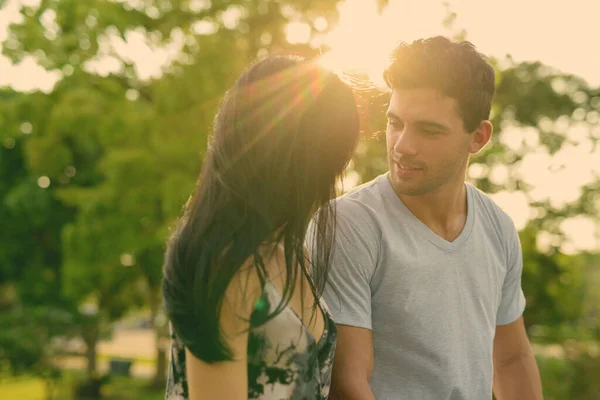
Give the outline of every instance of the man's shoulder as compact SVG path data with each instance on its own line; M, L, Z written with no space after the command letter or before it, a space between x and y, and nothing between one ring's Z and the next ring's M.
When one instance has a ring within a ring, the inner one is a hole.
M475 204L475 213L487 223L491 223L494 229L496 229L501 236L505 236L515 230L514 222L508 213L504 210L493 200L491 196L473 185L467 184L473 200Z
M377 215L382 201L381 194L379 188L381 176L370 181L360 185L350 190L350 191L335 199L334 202L337 214L342 217L363 219L371 219Z
M381 179L385 179L384 174L353 188L349 191L338 197L334 200L337 207L359 207L360 205L369 206L377 206L381 201L381 194L380 189Z

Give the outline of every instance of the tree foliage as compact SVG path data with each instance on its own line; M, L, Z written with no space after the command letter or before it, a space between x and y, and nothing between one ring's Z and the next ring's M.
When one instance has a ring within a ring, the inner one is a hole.
M30 55L47 70L60 71L61 78L51 92L20 93L6 88L0 91L0 219L5 228L0 231L0 318L15 321L26 313L39 314L42 304L69 312L93 351L102 327L136 308L149 307L156 322L157 344L165 331L160 316L160 285L163 245L173 223L194 186L219 100L245 65L257 55L285 48L313 57L323 50L310 46L311 41L289 44L285 29L288 22L305 23L312 38L318 38L324 21L331 27L337 19L336 1L288 0L170 0L116 1L96 0L41 0L37 6L22 6L23 21L12 25L2 51L15 63ZM488 193L519 192L527 196L533 215L521 232L525 262L524 287L528 297L527 325L540 340L557 341L576 336L584 338L600 334L597 303L592 296L592 287L598 288L598 254L566 255L562 250L561 222L582 215L598 221L600 210L600 179L585 184L575 200L560 205L532 196L532 185L523 178L521 169L528 154L543 149L553 156L576 140L568 133L576 126L587 129L586 139L595 146L599 138L600 88L594 88L578 77L560 72L538 62L518 62L492 59L497 68L497 91L491 115L495 130L492 142L470 162L469 180ZM364 183L387 170L384 111L390 95L371 88L360 93L364 132L349 170ZM42 322L26 332L11 328L11 337L32 337ZM78 309L83 304L92 304L98 312L85 318ZM515 129L528 132L520 144L508 140ZM540 250L540 234L549 234L554 239L548 247ZM149 72L143 68L162 59L162 68ZM497 180L493 171L506 168L505 180ZM455 16L450 11L445 24L451 29ZM34 360L34 355L12 356L13 359ZM376 1L381 10L388 1ZM95 369L93 352L90 373ZM2 336L0 346L10 340Z

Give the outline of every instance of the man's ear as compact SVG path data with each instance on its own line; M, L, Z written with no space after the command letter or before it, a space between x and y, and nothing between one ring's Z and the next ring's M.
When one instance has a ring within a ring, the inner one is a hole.
M475 154L479 152L490 140L492 135L493 130L493 126L489 120L481 121L479 125L473 133L473 136L469 147L469 151L471 154Z

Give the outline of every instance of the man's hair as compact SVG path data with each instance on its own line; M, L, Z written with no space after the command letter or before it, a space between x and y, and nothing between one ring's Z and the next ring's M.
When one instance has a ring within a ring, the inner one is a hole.
M467 41L456 42L442 36L416 40L410 44L402 42L392 52L391 62L384 72L384 78L387 85L392 89L429 88L436 89L445 96L455 99L458 103L458 112L463 119L464 127L467 132L473 132L479 125L481 121L489 119L492 100L495 89L495 73L487 58L477 50L473 44Z

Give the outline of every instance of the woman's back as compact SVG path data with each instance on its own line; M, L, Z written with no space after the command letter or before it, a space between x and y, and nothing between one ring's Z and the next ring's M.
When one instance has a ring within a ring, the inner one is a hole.
M275 311L282 300L283 279L281 274L275 274L274 278L266 280L262 286L262 294L256 303L250 322L251 329L248 335L247 346L248 399L326 399L328 395L337 331L334 323L324 302L320 301L320 306L314 314L312 307L302 306L314 304L314 292L308 277L304 276L300 279L289 303L273 318L262 324L256 322ZM166 396L167 400L188 399L188 388L186 376L186 353L183 345L175 333L172 333L171 359ZM278 271L283 268L279 264ZM299 296L304 291L304 297Z

